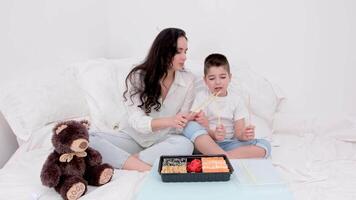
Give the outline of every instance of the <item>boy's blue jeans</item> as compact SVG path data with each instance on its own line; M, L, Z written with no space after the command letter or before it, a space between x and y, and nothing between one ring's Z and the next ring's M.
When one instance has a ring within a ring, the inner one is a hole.
M271 153L271 146L269 142L267 140L263 139L255 139L247 141L241 141L237 139L233 138L229 139L225 139L222 141L216 141L217 144L225 151L229 151L243 146L254 145L263 148L266 152L265 158L269 157ZM208 134L207 130L202 126L198 123L194 121L190 121L186 126L183 131L183 134L194 143L197 137L201 135Z

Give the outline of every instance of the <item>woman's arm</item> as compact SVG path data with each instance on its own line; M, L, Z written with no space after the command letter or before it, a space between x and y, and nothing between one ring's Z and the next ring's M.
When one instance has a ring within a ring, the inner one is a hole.
M141 105L141 101L139 97L139 93L131 97L131 93L134 89L134 85L140 85L141 83L140 76L139 72L135 72L137 73L131 75L133 76L128 80L127 85L127 92L125 95L126 101L124 101L125 108L126 110L128 123L132 128L141 133L146 134L152 133L151 123L152 119L152 117L148 116L142 109L137 106ZM130 80L134 81L133 82L132 84Z
M180 129L184 128L188 120L187 121L187 116L183 114L177 114L176 116L170 117L160 118L152 119L151 123L152 131L155 131L166 128L171 128L171 127Z
M183 128L187 122L187 113L179 113L173 116L158 118L153 118L145 113L142 109L137 106L141 104L141 100L139 99L139 95L135 95L130 98L130 91L132 91L133 85L128 81L128 92L126 95L127 102L126 100L125 105L128 117L128 122L130 126L139 132L144 134L148 134L161 129L170 128L179 128L179 129ZM194 83L193 79L192 79L184 99L182 99L183 105L180 111L185 110L189 110L194 99ZM134 84L139 84L140 80L138 75L134 75Z
M188 85L189 83L185 97L182 99L183 103L180 109L179 108L179 113L174 116L161 118L157 118L152 120L151 123L152 130L154 131L166 128L176 128L180 129L184 128L186 124L189 119L189 112L192 106L193 102L195 98L195 94L194 77L195 76L191 75L188 80L189 80Z
M189 113L192 107L193 103L195 99L195 88L194 79L193 77L188 87L187 92L184 98L182 106L180 110L180 113Z

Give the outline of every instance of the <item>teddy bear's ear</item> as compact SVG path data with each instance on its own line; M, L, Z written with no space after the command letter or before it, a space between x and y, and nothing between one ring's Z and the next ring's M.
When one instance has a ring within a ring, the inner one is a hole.
M61 123L59 124L57 124L53 130L57 135L62 131L68 127L68 125Z
M87 120L81 120L80 123L86 127L88 130L90 127L90 122Z

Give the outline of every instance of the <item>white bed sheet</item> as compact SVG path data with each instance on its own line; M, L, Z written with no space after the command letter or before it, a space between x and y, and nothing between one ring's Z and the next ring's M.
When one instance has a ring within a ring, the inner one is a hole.
M40 173L42 165L50 152L50 151L42 148L28 152L24 152L17 156L16 160L12 160L12 163L7 164L0 172L0 193L1 199L48 199L52 200L61 199L61 197L52 189L42 186L40 179ZM147 173L142 173L134 171L116 170L112 181L105 185L100 187L89 186L87 194L80 199L105 199L128 200L133 199L136 192Z
M291 190L297 200L323 200L342 199L347 200L356 199L356 143L342 141L337 139L329 134L324 134L325 130L309 129L314 131L300 131L303 129L296 129L287 133L279 133L273 135L272 160L274 165L288 183ZM52 124L38 131L34 135L29 141L20 147L0 172L0 199L61 199L59 195L52 189L42 186L39 178L42 165L51 151L50 135ZM111 182L101 187L90 187L86 195L80 199L104 199L127 200L135 199L135 195L140 188L142 182L148 173L142 173L133 171L119 170L115 170L115 174Z
M330 136L325 135L321 132L314 132L312 133L278 134L274 134L274 145L272 155L272 161L275 166L289 184L291 190L294 194L296 199L305 200L324 200L345 199L349 200L356 199L356 143L340 141Z

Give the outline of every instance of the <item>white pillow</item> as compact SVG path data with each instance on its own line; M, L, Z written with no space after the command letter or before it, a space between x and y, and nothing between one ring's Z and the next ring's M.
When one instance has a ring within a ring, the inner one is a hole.
M122 117L125 117L125 110L122 101L122 94L125 88L124 84L126 76L132 67L139 63L139 59L129 58L124 59L100 59L88 61L84 63L79 63L74 65L76 79L83 90L90 110L90 114L93 128L100 131L111 132L116 132L121 126ZM252 122L256 127L256 138L262 138L271 139L272 130L272 126L271 122L274 114L277 111L279 103L283 98L275 92L276 88L267 80L247 68L232 68L233 79L231 84L231 88L241 94L241 92L246 102L249 94L251 101L251 116ZM185 65L187 70L192 71L196 76L196 90L200 90L201 88L205 87L203 79L203 61L187 60Z
M278 113L274 116L273 123L274 132L280 134L291 134L302 135L306 133L310 133L313 132L313 128L316 118L316 116L312 115L294 114L290 113Z
M127 75L134 65L139 63L137 59L127 58L125 59L101 59L86 61L88 62L74 64L75 76L84 94L89 107L92 126L92 130L108 132L115 132L121 128L120 124L122 120L122 118L126 116L126 111L123 104L123 99L122 95L125 89L125 80Z
M338 140L349 142L356 142L356 116L337 114L339 115L326 116L311 114L282 113L275 114L273 125L275 133L286 134L292 134L299 135L312 134L332 137Z
M335 138L335 139L347 142L356 142L356 116L339 114L338 115L334 115L326 116L318 115L313 122L312 128L312 132L315 134L320 134L329 136Z
M234 91L242 96L246 104L251 112L251 123L256 126L256 138L262 138L266 139L271 140L272 136L272 123L274 115L277 111L283 99L285 98L280 88L263 77L253 71L247 66L243 64L236 64L230 63L230 68L232 75L232 80L230 86L230 90ZM194 73L196 77L196 89L197 91L205 87L206 87L203 78L203 68L204 66L203 61L188 60L186 63L186 68Z
M2 86L0 96L0 109L14 133L20 142L27 141L33 133L50 123L62 120L84 116L89 114L89 112L85 99L80 93L80 89L71 75L65 71L57 73L51 72L43 74L43 71L38 71L37 75L29 75L27 74L9 82Z

